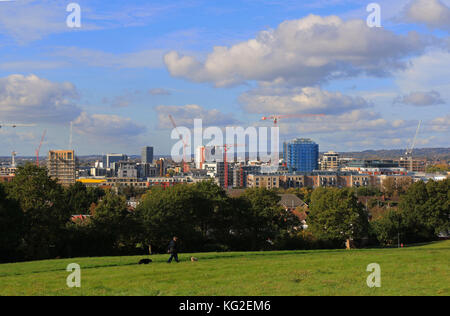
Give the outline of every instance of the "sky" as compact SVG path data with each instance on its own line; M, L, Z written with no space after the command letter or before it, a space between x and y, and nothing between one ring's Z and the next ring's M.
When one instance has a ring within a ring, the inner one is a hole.
M171 138L172 127L168 115L172 115L178 125L190 128L194 119L202 118L204 126L272 126L271 122L261 120L262 115L325 114L319 117L281 119L279 123L281 140L303 137L311 138L320 145L320 150L355 151L370 149L400 149L410 146L418 125L422 121L416 147L450 147L450 0L420 0L376 1L380 9L380 27L370 27L367 22L369 1L355 0L243 0L123 1L77 0L81 14L81 27L69 27L66 20L72 14L66 10L71 1L58 0L0 0L0 123L20 123L34 126L0 127L0 156L9 156L14 149L19 156L33 155L45 129L46 135L41 150L68 149L72 122L72 145L78 155L114 153L139 154L142 146L154 146L156 155L168 154L177 140Z

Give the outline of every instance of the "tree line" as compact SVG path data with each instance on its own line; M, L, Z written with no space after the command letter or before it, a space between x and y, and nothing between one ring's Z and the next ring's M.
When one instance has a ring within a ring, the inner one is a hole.
M231 197L221 188L211 181L165 188L156 187L141 193L140 202L135 210L131 210L127 204L127 199L134 194L133 190L104 190L97 188L87 188L79 182L64 188L47 175L46 169L30 164L19 168L11 183L0 184L0 262L67 257L146 254L151 253L165 252L169 240L175 235L179 237L181 249L186 252L334 248L341 248L347 239L353 240L357 246L372 245L394 245L400 233L402 242L406 243L433 240L440 234L449 230L449 179L444 181L412 184L401 196L398 207L385 209L375 217L371 215L370 209L358 201L358 194L380 194L370 189L304 188L290 192L304 199L309 205L307 221L308 229L303 230L301 221L294 213L287 211L279 204L280 196L278 190L248 189L239 197ZM74 214L89 214L87 218L73 219Z

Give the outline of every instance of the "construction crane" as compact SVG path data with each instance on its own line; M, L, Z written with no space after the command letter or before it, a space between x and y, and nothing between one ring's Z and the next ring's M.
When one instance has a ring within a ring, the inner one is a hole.
M274 126L277 126L277 124L280 119L289 118L294 118L313 117L318 117L325 116L325 114L293 114L281 115L277 114L279 115L272 115L265 117L267 116L262 117L262 120L272 120L274 124Z
M14 128L19 127L31 127L36 125L34 124L25 124L9 123L0 123L0 128L5 127L10 127Z
M405 153L405 157L412 157L412 155L415 145L420 128L422 121L420 120L417 127L415 135L410 148L407 148L406 152Z
M42 145L45 138L46 132L47 130L45 129L41 138L38 148L36 150L36 164L39 168L39 153Z
M179 135L179 137L183 144L183 172L185 173L189 171L189 169L188 165L186 161L186 151L187 143L184 138L183 136L184 135L180 133L174 120L172 116L169 113L169 118L173 126Z

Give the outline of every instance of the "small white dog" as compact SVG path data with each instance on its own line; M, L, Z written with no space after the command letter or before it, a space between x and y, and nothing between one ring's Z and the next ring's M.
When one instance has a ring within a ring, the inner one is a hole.
M192 257L191 258L191 262L195 262L198 261L198 258Z

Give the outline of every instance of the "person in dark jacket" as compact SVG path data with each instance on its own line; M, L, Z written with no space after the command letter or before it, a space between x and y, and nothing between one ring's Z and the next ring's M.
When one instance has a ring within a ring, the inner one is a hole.
M179 262L178 257L178 245L177 241L178 239L177 237L173 237L173 239L169 242L168 251L171 255L168 261L168 263L171 263L172 259L176 259L174 260L178 263Z

